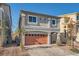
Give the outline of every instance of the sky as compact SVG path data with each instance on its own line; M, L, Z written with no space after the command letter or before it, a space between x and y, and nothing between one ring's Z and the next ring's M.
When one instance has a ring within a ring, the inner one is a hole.
M12 3L10 4L9 4L11 8L12 24L12 30L13 32L17 30L15 29L17 29L19 20L20 10L24 10L29 11L40 13L51 15L57 16L60 15L69 13L78 12L79 12L79 4L77 3L68 3L70 4L66 3Z

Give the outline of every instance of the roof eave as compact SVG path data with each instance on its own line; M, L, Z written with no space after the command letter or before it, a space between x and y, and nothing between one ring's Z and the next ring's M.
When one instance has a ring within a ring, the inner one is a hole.
M21 13L27 14L25 13L31 13L41 15L49 17L57 18L61 18L57 16L55 16L44 14L39 13L28 11L21 10L20 9Z

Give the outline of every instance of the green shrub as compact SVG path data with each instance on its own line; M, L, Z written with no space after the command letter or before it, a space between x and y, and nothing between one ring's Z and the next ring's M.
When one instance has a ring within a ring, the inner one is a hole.
M72 52L79 53L79 50L77 48L74 48L70 49Z

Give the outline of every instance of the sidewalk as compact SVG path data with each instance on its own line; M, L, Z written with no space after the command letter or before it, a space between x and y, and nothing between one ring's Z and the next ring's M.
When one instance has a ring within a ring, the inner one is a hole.
M79 43L78 42L74 42L74 46L79 49Z

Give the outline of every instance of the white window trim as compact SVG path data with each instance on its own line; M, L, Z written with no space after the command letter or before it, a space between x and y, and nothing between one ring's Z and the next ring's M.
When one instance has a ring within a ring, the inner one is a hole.
M28 16L28 22L27 20L28 24L37 24L38 23L37 20L37 16L29 15ZM36 17L36 22L29 22L29 16Z
M52 21L55 20L55 24L52 24L52 26L56 26L57 24L56 19L52 19Z

